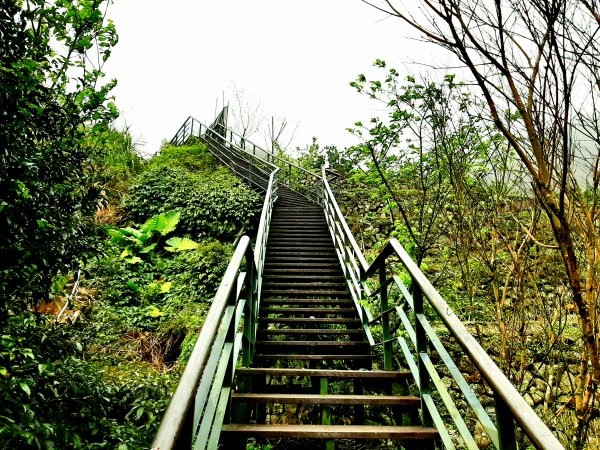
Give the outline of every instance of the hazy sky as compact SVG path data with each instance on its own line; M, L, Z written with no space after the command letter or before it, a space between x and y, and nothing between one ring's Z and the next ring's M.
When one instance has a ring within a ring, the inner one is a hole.
M204 122L210 122L214 117L216 102L221 106L224 91L226 103L233 99L228 93L234 85L261 102L264 114L288 118L288 122L300 122L292 146L304 147L316 135L321 144L350 145L354 139L344 130L358 120L368 119L377 105L355 92L348 84L360 73L373 73L372 63L377 58L385 59L389 65L403 70L410 61L431 61L432 47L406 38L409 31L398 19L388 17L358 0L307 0L292 2L269 0L172 0L168 2L156 0L115 0L108 13L116 25L120 39L105 67L106 76L119 79L115 92L123 120L130 126L134 136L145 143L144 152L155 153L163 139L170 139L187 116L191 115ZM264 138L257 134L252 139L258 144L264 144Z

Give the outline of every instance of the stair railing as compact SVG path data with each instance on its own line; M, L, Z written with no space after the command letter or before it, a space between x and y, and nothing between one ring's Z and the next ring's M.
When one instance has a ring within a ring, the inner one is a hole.
M191 116L186 119L170 142L173 145L183 145L192 137L208 138L214 144L220 144L221 151L218 157L225 165L236 167L235 161L228 157L226 149L236 152L234 156L239 156L245 159L250 159L255 167L262 167L266 165L280 168L279 178L287 187L322 206L322 187L320 183L320 176L294 163L292 159L279 156L259 146L238 133L228 128L221 132L205 125ZM245 172L241 171L237 174L247 179Z
M323 202L326 218L348 286L371 345L383 346L384 370L392 370L395 346L403 354L420 392L422 403L422 420L424 425L433 425L438 429L442 443L448 450L456 448L432 394L434 389L465 446L459 447L474 450L478 447L465 420L466 410L457 406L442 378L440 370L451 378L473 413L472 419L479 421L495 448L502 450L517 449L515 423L538 449L563 449L562 445L537 415L475 339L396 239L391 239L371 264L367 263L346 222L332 192L323 167ZM495 405L495 424L440 340L428 316L438 319L454 339L462 348L481 377L492 391ZM381 324L382 340L374 343L370 328L374 324ZM374 318L365 305L365 300L377 305L378 313ZM400 277L399 266L410 281L408 288ZM399 328L392 334L393 325ZM377 288L371 292L369 285ZM435 356L429 351L435 349Z
M196 343L161 423L152 445L152 449L171 450L186 448L201 449L212 449L217 448L222 426L228 415L228 404L240 350L242 355L242 366L249 367L254 356L260 304L260 296L270 222L278 188L277 175L279 169L275 168L270 175L258 229L254 252L248 236L242 236L238 243L213 300Z

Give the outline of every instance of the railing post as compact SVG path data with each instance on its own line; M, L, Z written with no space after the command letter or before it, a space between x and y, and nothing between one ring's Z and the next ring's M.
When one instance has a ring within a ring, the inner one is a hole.
M379 266L380 301L380 309L383 338L384 364L384 370L390 371L393 369L392 358L392 343L390 339L390 331L389 316L387 313L388 307L388 296L386 270L386 261L382 260Z
M494 393L496 418L496 422L499 442L499 450L517 450L516 436L515 433L513 416L505 401L500 396L495 390Z
M251 251L249 251L246 256L246 284L245 288L246 292L246 302L244 316L244 342L242 363L244 367L249 367L253 360L255 344L255 320L256 298L256 267L254 263L254 258Z
M418 365L419 384L421 395L428 395L431 393L430 378L428 372L421 355L428 353L427 336L420 320L418 320L418 315L424 315L423 291L417 281L413 278L412 280L413 292L413 298L415 317L415 324L416 346ZM432 426L432 418L422 398L421 402L422 420L424 426Z

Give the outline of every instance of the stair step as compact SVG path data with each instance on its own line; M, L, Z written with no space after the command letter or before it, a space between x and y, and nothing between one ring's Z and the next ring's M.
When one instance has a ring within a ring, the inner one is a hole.
M351 318L287 318L261 317L258 319L262 322L271 323L294 323L298 324L307 323L332 324L357 324L357 325L361 323L359 319Z
M338 289L343 290L348 285L344 282L340 282L326 281L320 282L320 280L316 280L315 282L299 282L277 281L273 281L263 282L263 290L298 290L302 289L313 290L333 290Z
M298 438L331 439L390 439L413 440L431 440L437 438L438 432L433 428L413 426L384 426L362 425L292 425L270 424L224 424L221 430L225 433L233 433L254 436L277 438Z
M318 329L314 328L308 329L274 329L276 328L266 329L258 329L258 334L273 335L286 335L290 336L305 335L334 335L338 336L343 335L363 335L363 330L359 328L353 329L332 329L324 328Z
M263 289L263 296L343 296L348 297L349 293L345 290L294 290L272 289Z
M312 246L331 247L333 248L333 243L331 238L326 237L310 238L309 242L307 242L307 238L304 236L272 236L268 241L268 246L287 247L296 247L300 245L306 246L308 244Z
M338 348L347 347L358 347L360 348L369 347L369 343L362 341L302 341L295 340L291 341L256 341L256 345L269 348L274 347L334 347Z
M356 313L355 308L326 308L312 307L308 308L296 307L267 307L260 310L261 315L266 314L317 314L321 315L328 314L352 314Z
M319 276L323 275L330 276L334 276L331 274L339 274L338 276L343 277L343 273L340 268L316 268L310 267L298 268L286 267L278 268L274 267L266 266L263 273L270 276L274 275L283 274L293 274L301 276L303 275L310 276Z
M401 406L420 407L420 401L419 397L409 396L369 395L349 395L329 394L327 395L315 394L255 393L232 393L231 397L234 402L268 403L287 404L310 404L333 405L352 405L356 404L367 405L386 405Z
M322 213L323 209L322 206L315 204L314 205L306 209L309 211L321 211ZM280 208L277 208L277 211L282 211L291 212L298 209L295 208L283 207ZM285 191L286 190L290 192L294 192L285 187L286 186L280 186L283 187ZM297 196L298 194L293 193Z
M371 361L375 356L364 354L257 354L255 356L255 361L268 359L271 360L322 360L320 361L329 360L348 360L355 361L359 360L364 361L366 360Z
M302 261L302 260L294 262L289 261L285 258L276 258L276 260L271 258L265 261L265 271L278 270L301 270L310 269L314 270L325 269L334 270L338 271L338 258L333 258L314 261ZM335 266L335 269L331 268Z
M304 264L310 264L314 265L319 264L323 264L327 267L337 266L339 261L335 252L325 255L327 256L311 254L301 256L297 255L295 257L291 257L285 254L278 254L270 255L266 260L267 266L270 266L281 263L290 264L296 267L300 267Z
M295 274L264 274L263 279L263 283L269 282L270 283L280 283L285 282L288 280L294 280L290 282L322 282L336 282L345 286L345 279L342 275L322 274L318 273L314 274L297 273Z
M314 226L304 226L300 225L292 227L293 226L284 226L277 224L271 224L269 228L269 236L274 236L285 237L289 236L292 237L304 235L308 235L318 237L331 237L330 231L328 227L324 225ZM298 219L299 221L302 219Z
M326 223L325 217L323 213L319 214L307 214L296 213L292 214L283 214L285 215L276 214L272 215L271 222L284 223L293 223L297 220L299 220L303 223L315 222L320 223Z
M399 379L410 378L411 373L407 371L392 371L370 370L343 370L321 369L305 369L283 368L236 368L236 374L241 375L261 375L278 376L316 377L339 378L374 378Z
M287 233L289 234L300 233L310 234L311 233L323 233L321 234L329 233L329 229L324 225L314 225L316 226L308 225L303 225L296 223L296 224L287 226L283 226L278 224L272 224L269 229L270 234L276 234L283 235Z
M267 248L267 260L270 256L275 257L285 257L290 260L294 260L296 256L297 257L307 257L312 258L323 257L327 257L331 258L336 257L336 253L334 248L329 250L325 249L286 249L277 249Z
M288 305L301 304L330 305L353 305L354 303L351 299L303 299L299 298L297 299L293 299L267 298L263 298L261 304L264 305L276 304L281 305L290 304Z

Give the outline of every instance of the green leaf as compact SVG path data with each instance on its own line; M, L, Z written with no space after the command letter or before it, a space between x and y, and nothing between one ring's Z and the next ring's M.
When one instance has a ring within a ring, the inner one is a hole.
M141 251L140 249L140 253L145 254L151 252L155 248L157 244L155 243L153 243L148 246L144 247Z
M135 292L140 292L141 290L141 288L135 283L131 281L126 284L126 287Z
M26 393L28 397L31 395L31 391L29 386L24 382L20 382L22 383L19 383L20 388Z
M144 223L140 229L142 233L147 234L151 234L157 232L164 236L174 230L180 218L180 211L170 211L168 212L159 214L149 219Z
M188 238L183 238L173 237L165 242L169 245L164 248L168 251L177 252L189 250L193 250L197 249L199 244L195 242Z
M172 286L172 282L165 282L161 285L160 290L161 293L168 293Z
M136 256L135 256L131 258L126 258L125 261L126 262L130 264L135 264L142 263L143 261L140 257Z
M146 312L149 317L155 318L159 317L164 316L164 312L160 311L160 309L153 305L151 305L147 307L147 311Z

